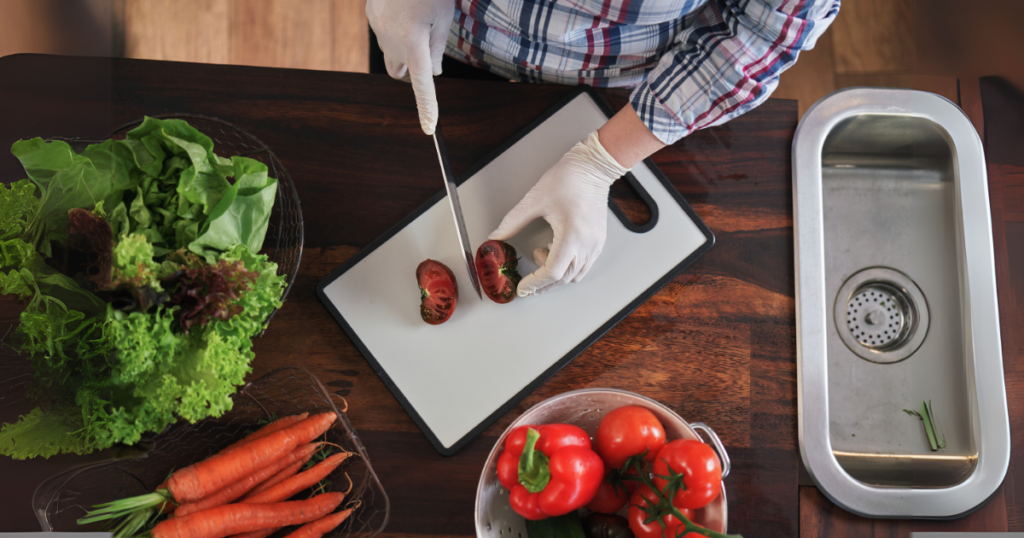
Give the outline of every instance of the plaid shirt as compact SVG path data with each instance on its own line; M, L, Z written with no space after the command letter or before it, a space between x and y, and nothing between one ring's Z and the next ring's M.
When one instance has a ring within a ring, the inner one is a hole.
M522 81L610 87L636 87L631 97L632 106L649 129L668 145L696 130L726 122L764 102L777 85L779 75L796 61L799 51L811 48L839 12L840 0L459 0L445 53L458 60L508 78Z

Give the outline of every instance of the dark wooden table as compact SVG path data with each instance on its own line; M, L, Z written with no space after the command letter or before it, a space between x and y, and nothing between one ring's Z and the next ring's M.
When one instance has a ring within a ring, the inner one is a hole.
M304 364L350 403L350 415L391 500L392 515L386 536L472 536L475 487L484 459L503 429L526 408L552 395L583 387L614 387L638 392L664 402L689 420L707 422L720 434L733 460L733 473L727 478L730 530L750 536L798 536L802 492L798 485L799 456L796 427L796 385L790 146L797 119L796 102L773 100L726 125L699 131L653 158L716 235L717 246L455 456L439 456L313 294L315 283L439 190L433 145L419 130L410 87L382 76L143 61L27 56L0 58L0 148L24 137L64 135L97 137L145 114L188 112L220 117L247 129L273 148L295 181L304 207L306 243L302 266L287 302L256 346L252 378L285 364ZM452 164L457 175L572 90L566 87L442 80L436 86ZM79 458L60 457L45 461L17 462L0 458L0 531L37 529L28 507L34 485L51 473L79 462ZM22 177L16 159L0 154L0 179L7 181ZM616 109L625 103L626 91L600 91ZM10 420L16 406L5 406L0 394L0 419ZM0 322L11 324L10 307L0 306Z

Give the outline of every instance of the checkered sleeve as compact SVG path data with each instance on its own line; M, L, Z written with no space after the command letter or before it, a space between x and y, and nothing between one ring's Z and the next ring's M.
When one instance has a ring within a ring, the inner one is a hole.
M723 123L757 106L767 98L777 86L779 75L796 61L799 51L813 48L815 42L837 15L841 0L711 0L677 38L670 49L631 96L631 105L648 128L663 142L670 144L694 131Z

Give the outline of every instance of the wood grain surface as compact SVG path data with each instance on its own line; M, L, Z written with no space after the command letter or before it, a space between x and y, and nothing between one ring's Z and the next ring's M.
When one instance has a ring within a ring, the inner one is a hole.
M835 70L837 74L910 72L913 68L914 54L913 0L852 0L842 3L841 15L837 16L832 28L835 54Z
M116 53L131 58L359 72L367 72L369 63L369 33L363 0L107 0L112 4L117 30L115 37L122 40L123 48ZM0 33L0 52L4 38Z
M147 114L186 112L220 117L249 131L272 147L295 181L303 207L306 240L302 266L286 303L255 347L252 378L287 364L304 364L350 404L349 414L391 499L391 520L383 536L471 536L474 493L484 459L503 429L528 407L548 397L580 387L611 387L634 391L662 401L689 420L706 422L718 432L732 457L733 472L726 480L730 531L752 536L798 536L801 499L821 501L797 487L798 464L790 146L797 119L796 102L773 100L725 125L697 132L653 157L658 165L717 236L715 247L454 457L439 456L313 294L318 281L439 190L436 158L430 140L420 133L410 86L381 76L230 66L22 55L0 59L0 147L29 136L103 136L121 124ZM461 173L572 90L565 87L439 79L437 89L453 172ZM81 462L79 458L57 458L47 462L0 461L5 487L0 489L0 531L37 529L27 501L36 483L55 471ZM0 180L9 181L23 177L18 161L5 153L0 156ZM1019 519L1024 498L1007 490L1004 512ZM626 91L600 91L616 109L625 103ZM822 509L819 518L842 522L843 512ZM0 302L0 319L10 322L13 305ZM1012 416L1021 421L1024 411L1016 401ZM0 419L10 420L8 407L0 406Z
M302 267L286 303L255 347L254 377L285 364L305 364L351 404L350 417L362 437L393 505L387 535L471 535L475 488L484 459L502 430L527 407L549 396L580 387L615 387L639 392L662 401L691 421L701 420L715 428L730 451L735 467L727 481L731 529L751 535L794 536L797 531L797 463L793 291L789 149L796 122L796 103L773 100L730 124L701 132L658 154L654 159L716 234L719 245L453 458L439 456L313 294L315 285L328 273L439 190L436 159L430 139L420 133L410 86L381 76L142 61L16 56L0 59L0 146L34 135L97 136L144 114L187 112L217 116L247 129L273 148L295 181L303 207L306 238ZM567 87L438 80L438 96L453 169L462 172L572 90ZM0 157L0 179L21 178L18 161L5 154ZM603 92L617 109L624 104L627 92ZM0 473L25 464L2 460ZM27 507L23 498L4 507ZM31 524L31 515L20 510L17 515Z

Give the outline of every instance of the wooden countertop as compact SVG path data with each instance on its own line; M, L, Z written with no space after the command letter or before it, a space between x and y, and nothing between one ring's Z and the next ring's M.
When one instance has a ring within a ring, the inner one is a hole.
M30 136L102 137L122 124L148 114L184 112L220 117L250 131L273 149L294 179L303 207L306 239L302 265L288 300L255 348L253 378L286 364L304 364L350 403L350 414L393 505L385 536L470 536L476 485L485 457L504 428L526 408L550 396L581 387L612 387L639 392L667 404L689 420L706 422L718 432L732 457L733 471L727 479L730 531L752 536L797 536L802 513L796 421L796 378L790 146L797 121L796 102L773 100L725 125L697 132L654 156L655 161L718 238L712 250L604 336L456 456L440 457L316 298L313 289L323 277L439 190L433 145L420 131L409 86L382 76L194 64L39 56L12 56L0 60L0 148ZM452 166L458 175L572 90L564 87L439 79L437 89ZM16 462L0 458L0 475L16 477L0 491L0 531L36 530L28 502L36 482L81 460L61 456L47 461ZM0 180L22 178L18 162L4 151L0 158ZM624 104L628 92L600 90L616 109ZM13 407L0 405L0 419L10 420ZM13 321L0 304L2 324ZM1011 415L1019 420L1024 412L1019 406Z

